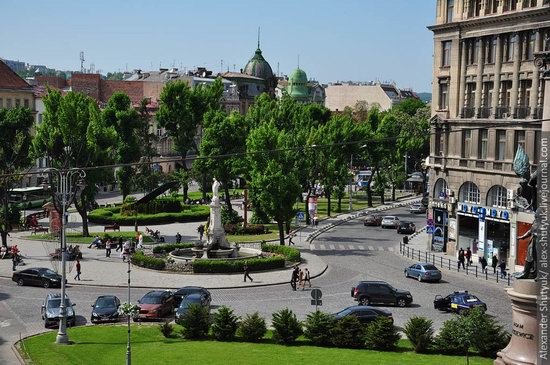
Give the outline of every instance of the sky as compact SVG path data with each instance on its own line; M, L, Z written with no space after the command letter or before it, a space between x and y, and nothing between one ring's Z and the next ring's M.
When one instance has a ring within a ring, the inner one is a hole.
M426 27L435 21L435 0L281 0L273 1L255 0L203 0L199 1L175 0L109 0L80 1L72 0L0 0L0 57L65 70L80 70L79 52L84 51L86 69L92 64L103 73L136 69L151 70L161 67L193 68L203 66L217 73L221 68L239 71L253 55L257 45L258 26L261 28L261 47L264 56L276 74L278 65L281 74L290 74L299 65L310 78L324 83L340 81L395 81L400 88L412 88L418 92L431 92L433 34Z

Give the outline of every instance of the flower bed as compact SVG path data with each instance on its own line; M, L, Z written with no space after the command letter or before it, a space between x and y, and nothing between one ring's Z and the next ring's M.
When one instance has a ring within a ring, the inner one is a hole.
M246 262L250 271L256 271L276 269L281 269L285 267L285 258L281 256L270 256L272 257L260 258L256 258L244 260L217 260L199 259L193 261L193 273L230 273L243 272L243 268Z
M288 261L293 262L300 262L301 258L301 255L299 250L295 248L287 246L280 245L262 244L261 248L263 252L267 252L279 254L284 256Z
M178 244L170 244L158 245L153 247L153 253L156 254L167 254L177 249L191 248L194 247L194 243L180 243Z

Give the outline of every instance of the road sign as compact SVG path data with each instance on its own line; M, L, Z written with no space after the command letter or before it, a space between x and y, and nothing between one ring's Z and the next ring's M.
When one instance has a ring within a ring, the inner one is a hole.
M322 306L322 300L318 300L312 299L311 301L311 305L320 306Z
M433 226L427 226L426 230L427 234L433 234L435 230L435 227Z
M427 219L427 226L434 226L434 222L432 218L428 218L430 219Z
M296 216L298 220L303 221L305 220L305 213L300 211L301 212L297 212Z
M312 289L311 293L311 297L316 300L320 300L322 297L322 293L320 289Z

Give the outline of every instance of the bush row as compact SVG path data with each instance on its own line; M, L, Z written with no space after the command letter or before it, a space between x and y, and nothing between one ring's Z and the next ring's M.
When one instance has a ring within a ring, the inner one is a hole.
M207 219L209 215L209 210L208 206L194 205L196 206L184 206L184 211L177 213L160 213L148 215L144 214L139 214L135 216L125 216L120 213L120 207L95 209L88 214L88 218L90 222L98 224L112 224L116 223L120 225L134 225L137 219L137 223L141 225L150 225L163 224L177 222L186 222L203 221Z
M130 203L124 203L121 208L121 214L124 216L133 216L136 212L136 210L138 214L155 214L163 212L172 213L177 213L182 211L182 206L181 201L174 199L157 199L144 203L140 204Z
M261 258L256 258L245 260L214 260L198 259L193 261L193 273L228 273L243 272L243 268L246 262L248 266L249 271L255 271L285 268L285 257L273 256L273 257Z
M164 259L156 258L144 255L142 251L137 251L132 257L132 263L138 266L151 269L159 270L163 270L166 266L166 262Z
M178 244L167 244L154 246L153 251L154 254L166 254L171 252L177 249L182 249L195 247L193 243L180 243Z
M255 235L269 233L269 230L263 225L250 225L250 224L245 227L239 224L233 224L227 223L229 224L224 224L224 229L227 234L238 235L248 235L246 234Z
M267 244L263 243L261 247L263 252L267 252L279 254L285 256L286 259L291 262L300 262L301 257L300 252L298 249L292 247L281 245L277 245Z

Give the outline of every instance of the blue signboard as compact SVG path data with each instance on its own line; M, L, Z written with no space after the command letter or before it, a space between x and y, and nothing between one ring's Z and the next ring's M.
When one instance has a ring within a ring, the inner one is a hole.
M433 226L427 226L426 230L427 234L433 234L435 229L435 227Z
M303 212L297 212L296 216L298 220L305 220L305 213Z

